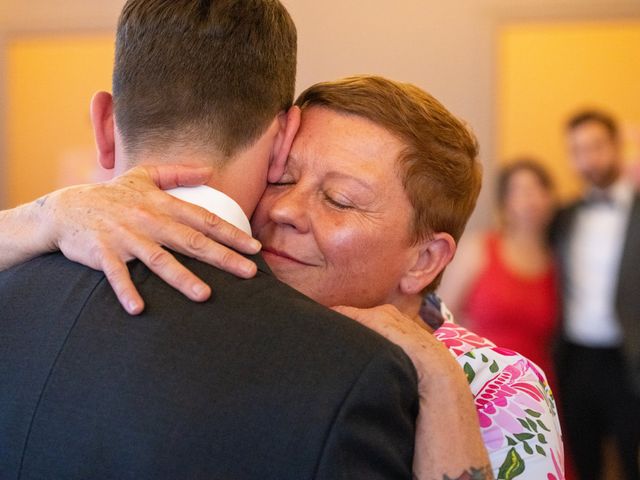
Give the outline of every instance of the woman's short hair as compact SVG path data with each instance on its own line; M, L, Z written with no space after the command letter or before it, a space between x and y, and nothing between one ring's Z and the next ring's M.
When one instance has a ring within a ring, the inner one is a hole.
M550 192L554 190L554 184L551 176L541 163L532 157L519 157L511 161L498 172L497 183L497 204L500 209L504 208L509 189L509 185L514 175L522 171L530 172L544 189Z
M402 141L405 147L397 161L401 169L404 188L414 209L412 235L415 242L429 238L434 232L447 232L457 241L460 237L475 206L481 186L482 169L478 159L478 142L466 125L452 114L432 96L414 85L392 81L378 76L362 75L314 85L303 92L295 103L303 109L315 106L321 106L342 113L364 118L384 128ZM428 289L433 291L439 282L439 276Z

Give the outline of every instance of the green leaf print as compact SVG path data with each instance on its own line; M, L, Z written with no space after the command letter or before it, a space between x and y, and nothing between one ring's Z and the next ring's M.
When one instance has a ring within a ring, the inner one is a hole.
M543 448L539 445L536 445L536 451L541 455L546 457L546 453Z
M470 363L465 363L463 369L467 377L467 380L470 385L474 379L476 374L472 367L468 364Z
M514 434L515 438L521 441L528 440L534 437L536 435L529 433L522 433L518 434Z
M488 358L485 354L481 354L481 358L484 363L487 363L489 359Z
M533 450L531 446L530 446L528 442L524 441L523 444L524 449L527 454L531 455L533 454Z
M530 419L527 418L526 420L529 425L533 431L537 433L538 432L538 428L536 423Z
M531 427L529 425L525 420L518 418L518 422L527 430L531 431Z
M525 412L529 415L535 418L537 418L541 417L542 414L533 410L529 409L525 409Z
M547 442L545 436L542 434L538 434L538 441L543 444L546 444Z
M505 437L507 440L509 446L513 446L517 445L517 442L507 435L505 435Z
M489 368L491 373L496 373L499 371L499 367L496 361L494 360L492 364L491 364Z
M505 460L501 466L498 473L498 480L510 480L518 476L525 471L525 466L524 462L518 453L515 448L511 448L507 454Z
M548 432L550 432L550 431L541 420L537 420L537 424L544 430Z

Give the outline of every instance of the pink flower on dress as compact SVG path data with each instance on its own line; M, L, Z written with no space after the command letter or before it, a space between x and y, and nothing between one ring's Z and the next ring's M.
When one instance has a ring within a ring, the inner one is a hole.
M564 467L561 463L563 458L561 456L560 462L552 448L550 451L553 464L555 470L555 474L553 473L548 473L547 480L565 480Z
M446 322L434 332L434 336L446 346L456 357L478 348L488 347L489 348L497 348L494 344L487 339L479 336L471 332L465 328L451 322Z
M480 422L482 428L489 428L495 419L503 429L513 430L518 428L517 418L526 416L525 408L535 408L540 402L544 402L544 393L531 383L531 379L525 376L531 371L529 362L523 359L504 368L497 376L489 380L474 396ZM517 403L513 402L513 398L517 399Z
M474 397L483 437L496 475L514 459L526 466L525 479L564 480L562 446L553 398L543 372L533 363L516 352L502 348L448 320L433 335L448 348L463 369Z
M495 347L494 346L493 351L500 354L504 356L521 356L519 353L509 349L501 347Z

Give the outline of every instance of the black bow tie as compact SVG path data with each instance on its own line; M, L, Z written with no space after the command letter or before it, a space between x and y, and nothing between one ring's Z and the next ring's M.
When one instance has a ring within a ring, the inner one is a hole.
M583 204L588 207L597 206L605 206L614 207L615 205L614 200L609 192L601 190L593 190L586 195L583 201Z

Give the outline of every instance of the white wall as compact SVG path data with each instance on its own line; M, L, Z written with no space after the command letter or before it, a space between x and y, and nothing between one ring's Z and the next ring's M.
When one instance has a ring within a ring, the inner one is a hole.
M494 154L495 94L494 88L496 30L500 24L514 20L551 19L619 18L626 16L640 16L640 2L636 0L527 0L401 0L392 3L387 0L284 0L298 27L299 37L299 58L298 91L314 82L356 73L376 73L417 84L432 93L454 112L469 122L480 140L487 181L475 223L483 223L489 218L488 195L491 185L491 169ZM0 52L3 39L18 34L40 32L112 30L124 0L0 0ZM0 206L2 201L2 185L0 181ZM0 142L0 160L4 158ZM0 88L3 76L0 69Z

